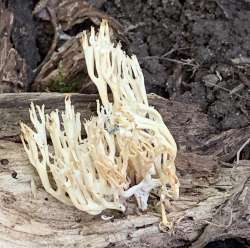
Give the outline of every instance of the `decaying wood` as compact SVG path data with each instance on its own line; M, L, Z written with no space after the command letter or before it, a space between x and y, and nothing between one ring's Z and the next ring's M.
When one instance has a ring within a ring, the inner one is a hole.
M73 82L75 88L61 90L64 92L73 91L88 93L97 93L89 79L86 68L81 47L79 43L79 35L85 29L89 30L91 25L95 26L99 25L102 18L107 19L113 31L113 38L126 43L128 42L123 35L123 29L119 22L112 17L104 13L97 8L103 4L103 0L99 1L67 0L42 0L38 1L28 0L14 0L10 1L0 0L0 93L16 92L23 91L58 91L64 87L68 87ZM48 29L52 25L52 29L53 38L48 40L45 54L41 54L41 47L39 47L41 37L38 34L39 23L46 21ZM36 5L33 6L36 1Z
M56 90L60 90L59 84L65 86L74 84L77 90L84 93L97 93L96 88L89 78L86 67L83 53L81 44L80 43L80 38L81 32L77 36L71 37L59 48L51 53L48 60L42 65L32 85L32 91L53 91L56 86ZM112 36L116 38L116 35Z
M187 152L194 152L201 155L215 155L223 161L228 162L234 157L235 157L238 150L245 141L249 138L250 128L248 127L240 129L233 129L217 134L215 133L215 129L210 125L206 114L204 114L199 106L194 104L189 104L188 106L184 103L168 100L153 94L148 95L151 106L152 105L159 110L165 122L173 134L178 146L179 150ZM19 125L20 119L29 124L29 116L27 110L29 107L31 101L40 105L45 104L47 113L54 109L63 109L64 105L64 100L65 94L51 93L23 93L21 94L0 94L0 113L2 117L2 121L0 123L0 139L12 139L17 140L20 132ZM97 95L71 94L73 102L77 110L81 113L82 119L87 119L95 113Z
M37 35L36 37L37 29L37 25L33 17L32 13L32 9L33 1L31 0L21 0L23 1L15 0L8 1L8 9L13 13L14 17L14 21L12 30L11 35L11 42L16 50L19 54L26 65L25 71L28 77L23 82L26 91L34 77L34 71L37 66L40 62L41 58L40 57L40 53L39 49L37 45Z
M45 58L36 70L36 75L32 84L32 90L35 91L47 91L45 90L55 91L55 85L57 85L56 91L58 91L58 83L65 85L73 83L76 85L78 93L80 91L84 93L96 93L96 89L90 81L88 75L81 46L79 41L79 37L84 29L90 29L90 25L86 26L85 21L90 20L93 25L99 25L102 18L108 19L110 26L114 32L113 38L118 39L127 43L127 41L122 34L123 32L122 26L113 18L102 12L88 2L80 0L64 0L59 2L56 0L40 0L35 7L33 11L33 15L43 20L46 20L51 22L54 29L54 37L50 48ZM99 6L97 2L95 6Z
M64 43L57 51L53 52L49 60L43 65L34 82L32 85L32 89L36 91L42 91L52 89L53 91L53 87L57 87L61 84L65 84L75 82L78 80L78 84L80 85L80 88L89 84L90 80L88 76L83 54L82 52L82 48L79 41L79 37L73 37Z
M19 140L20 129L19 124L21 120L26 123L30 123L29 120L29 116L28 109L32 100L35 103L40 105L45 104L47 112L51 112L54 109L64 109L64 102L65 94L51 93L23 93L21 94L0 94L0 111L2 114L2 119L0 123L0 139L10 139ZM72 102L76 107L80 113L81 111L82 119L87 119L91 117L94 113L96 109L96 95L84 95L76 94L72 96Z
M203 143L199 144L199 140L201 140L212 132L213 128L209 126L208 120L206 115L202 113L199 107L195 105L191 105L187 108L185 104L178 102L170 101L153 94L149 95L150 104L151 104L159 110L168 126L173 134L179 146L179 149L189 151L197 147L197 142L201 147ZM21 94L4 94L0 95L0 111L2 118L2 122L0 122L0 138L5 139L9 137L16 137L20 134L19 125L20 120L29 123L29 115L27 110L31 101L37 104L45 104L46 112L56 108L61 109L64 107L64 100L65 94L51 93L23 93ZM96 108L96 103L97 95L71 94L73 102L76 108L81 114L83 119L88 118L92 115Z
M220 136L213 133L213 129L209 125L206 115L202 113L197 106L168 101L155 95L149 95L150 101L161 113L170 130L179 144L179 151L176 164L181 184L180 199L166 203L170 212L168 216L175 224L174 233L165 233L161 232L158 225L160 219L157 205L153 205L153 198L158 196L152 196L152 203L147 213L125 215L114 213L114 219L105 221L99 216L90 216L72 207L65 206L46 193L41 186L40 180L30 164L18 139L13 142L9 140L12 133L16 139L19 132L18 124L19 120L28 121L28 108L30 101L40 104L45 104L48 111L55 108L63 109L64 95L47 93L26 94L0 94L0 110L2 118L0 124L0 247L184 247L188 246L197 247L204 247L208 242L218 239L231 238L235 237L249 239L250 233L249 223L250 219L250 195L249 191L250 183L250 166L249 161L242 161L237 165L219 163L218 151L211 148L212 140L217 140L219 144L226 146L219 138L227 139L241 135L240 131L230 130ZM94 113L96 95L73 94L72 99L77 111L81 112L82 119L87 118ZM209 137L208 142L204 144L205 136ZM207 150L203 149L207 145Z
M23 82L25 82L27 78L26 64L24 60L20 56L11 43L10 39L14 20L14 14L6 8L3 1L0 1L0 60L0 93L13 92L17 92L21 91L24 87Z
M49 8L54 10L57 17L57 21L58 23L64 31L71 29L75 25L83 22L88 18L92 19L95 24L99 25L102 18L104 18L110 21L110 25L117 30L121 30L122 28L118 21L102 12L97 8L101 6L106 0L92 1L94 5L91 4L91 1L77 0L60 0L62 1L54 0L40 0L36 5L33 11L33 14L44 20L50 20L50 17L46 10Z

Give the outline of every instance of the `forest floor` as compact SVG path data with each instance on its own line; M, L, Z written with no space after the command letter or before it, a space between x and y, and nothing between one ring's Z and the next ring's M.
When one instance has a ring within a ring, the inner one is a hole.
M212 125L219 131L235 128L240 128L249 125L250 103L250 67L249 63L250 51L250 2L243 0L215 0L203 1L183 0L177 1L173 0L133 1L119 0L115 1L107 1L103 4L102 9L119 20L125 28L126 34L131 44L131 49L138 57L143 68L148 92L153 92L165 97L180 101L199 104L208 115Z

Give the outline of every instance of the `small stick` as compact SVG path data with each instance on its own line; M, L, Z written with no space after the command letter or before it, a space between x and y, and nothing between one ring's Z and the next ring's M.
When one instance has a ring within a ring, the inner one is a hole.
M230 95L234 94L239 91L243 89L245 86L242 82L241 84L240 84L234 88L229 92Z
M238 74L243 84L244 84L248 87L250 88L250 81L248 79L243 73L239 72Z
M210 85L222 90L223 90L229 93L232 91L226 88L213 83L207 82L205 83L208 85ZM233 92L231 94L241 98L243 99L250 100L249 98L242 96L240 94Z
M238 165L240 160L240 155L242 151L245 147L250 141L250 138L248 139L247 140L240 148L237 152L237 160L236 164Z
M188 62L186 62L179 60L168 58L163 57L159 57L160 60L165 60L171 62L178 63L179 64L186 65L194 67L198 67L199 66Z

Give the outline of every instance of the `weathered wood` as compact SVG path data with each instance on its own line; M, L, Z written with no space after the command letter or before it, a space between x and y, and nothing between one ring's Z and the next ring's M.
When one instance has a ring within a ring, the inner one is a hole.
M94 88L89 79L84 60L82 49L79 40L80 33L84 30L89 30L91 26L99 25L102 18L107 19L113 32L112 37L127 43L126 38L122 35L123 31L122 26L112 17L98 9L105 1L63 0L41 0L37 1L29 0L14 0L8 1L4 0L0 0L0 73L0 93L16 92L23 91L46 91L49 87L50 91L73 92L96 93L95 86ZM41 37L41 29L44 24L47 30L51 29L50 33L53 38L48 38L42 33L44 37Z
M205 137L213 131L213 127L210 127L206 115L202 113L198 106L190 104L187 108L187 105L179 102L170 101L153 94L148 96L150 103L158 109L162 115L164 120L174 135L177 142L182 150L188 150L192 146L197 145L198 141L196 140ZM21 120L29 123L29 116L28 109L31 102L41 105L45 104L45 110L49 112L54 109L64 109L64 98L67 94L51 93L24 93L20 94L0 94L0 113L2 117L2 120L0 124L0 138L15 137L19 135L19 123ZM71 94L71 99L75 106L76 110L80 112L83 119L89 118L96 111L96 100L99 95Z
M66 94L48 93L24 93L20 94L0 94L0 113L2 114L2 118L0 126L0 139L19 139L20 129L19 124L21 120L26 123L30 123L28 110L31 102L33 102L40 105L44 104L46 107L46 112L49 112L55 109L64 109L64 99ZM81 113L83 119L88 118L93 115L96 109L96 95L84 95L76 94L72 96L72 101L75 105L77 110Z
M23 81L25 85L25 90L33 79L34 75L34 71L37 66L41 60L38 47L37 46L37 34L36 36L37 28L36 23L34 19L32 14L33 2L32 0L25 0L21 1L17 0L11 0L8 5L8 9L12 11L14 16L14 20L13 27L11 35L11 41L13 45L27 65L26 70L27 77L25 81Z
M0 93L14 92L18 92L23 90L24 86L24 82L26 82L27 77L27 73L26 68L27 66L24 60L20 56L16 50L13 46L11 42L11 34L13 26L14 20L14 14L5 6L4 1L1 0L0 3Z
M118 21L111 17L106 14L99 9L106 0L89 1L81 0L60 0L62 1L54 0L39 0L34 9L33 14L40 18L44 20L50 20L49 14L47 13L48 9L53 9L57 17L57 23L61 25L62 30L70 30L75 25L83 23L86 19L90 18L94 23L99 24L100 19L104 18L108 20L113 28L117 30L122 29L122 28Z
M28 121L28 107L31 101L40 104L45 104L48 112L55 108L64 109L64 95L47 93L26 93L24 94L0 94L0 110L2 118L0 125L0 247L119 247L185 247L191 245L195 247L204 247L208 242L218 239L238 237L247 239L250 235L249 221L250 211L250 195L248 189L250 185L250 167L249 161L241 161L239 165L232 168L232 164L220 164L215 150L204 151L197 140L205 139L204 133L212 139L213 130L209 125L207 118L195 105L187 105L169 101L154 95L149 96L150 101L160 111L170 130L174 135L180 147L176 163L181 185L180 199L173 201L169 204L170 212L168 216L175 224L174 233L162 233L159 228L159 207L155 205L153 196L147 213L136 215L131 211L124 215L116 213L113 221L103 221L100 216L91 216L59 202L45 192L36 173L30 164L20 143L8 141L12 133L17 137L19 131L18 124L19 120ZM77 111L81 112L83 118L94 114L96 95L87 95L73 94L72 99ZM36 184L36 191L32 190L31 184ZM214 140L218 139L218 135L214 135ZM191 146L187 148L190 140Z
M112 38L121 40L123 42L127 43L126 38L122 35L123 29L119 22L101 11L97 7L103 4L104 1L91 1L73 0L40 0L36 5L32 14L42 20L50 21L53 27L54 37L50 48L42 63L36 69L36 75L31 87L33 91L45 91L49 88L49 91L72 92L95 93L97 92L88 75L80 42L80 35L83 30L89 30L91 26L99 25L102 18L103 19L107 19L112 30Z
M32 86L33 91L44 91L49 89L52 91L57 91L66 87L71 87L69 91L75 90L79 90L83 87L87 87L91 82L88 75L85 63L81 45L78 37L73 37L66 41L61 47L61 48L51 54L50 59L43 64ZM91 91L96 93L96 90Z
M154 213L143 214L139 216L131 215L122 218L118 216L112 221L102 221L100 216L94 217L86 214L72 207L65 206L46 193L43 189L35 172L29 163L21 144L5 141L0 141L0 156L1 160L0 183L0 247L106 247L113 244L115 248L126 244L130 247L143 247L147 245L151 247L175 247L190 244L198 238L206 226L210 229L209 233L216 231L212 236L203 235L201 247L208 242L217 238L227 237L240 224L243 232L237 231L237 237L250 236L250 230L247 224L247 219L243 219L249 214L248 199L249 195L241 197L246 192L242 184L250 175L249 167L239 166L232 174L232 169L224 168L219 171L217 180L213 181L215 178L211 168L216 169L217 163L207 156L190 156L190 154L180 154L176 164L181 172L181 196L179 200L172 203L173 212L169 215L175 222L175 234L161 233L158 227L159 219ZM34 180L37 188L36 196L34 197L31 187L31 180ZM218 218L214 212L218 208L225 212ZM231 201L238 206L230 210L227 203ZM227 226L232 218L232 226ZM196 168L192 169L192 164L196 164ZM245 216L241 214L245 208ZM213 223L209 226L209 220ZM16 178L13 177L16 171ZM230 216L232 210L232 217Z
M237 151L244 142L249 137L250 127L242 129L234 129L223 132L219 134L215 134L215 129L210 125L206 114L204 114L198 105L192 104L187 104L175 101L170 101L168 100L153 94L149 94L149 101L162 115L165 122L171 131L178 145L179 150L187 152L196 152L197 154L210 155L215 155L221 157L223 161L229 161L235 156ZM0 139L13 139L17 140L20 132L19 123L21 120L26 123L29 123L29 116L28 109L31 102L32 101L37 104L43 105L44 103L46 112L50 112L54 109L58 109L62 110L64 107L64 100L65 94L53 93L24 93L20 94L0 94L0 113L2 120L0 123ZM77 111L81 113L82 119L86 119L95 114L97 95L75 94L71 94L71 97Z

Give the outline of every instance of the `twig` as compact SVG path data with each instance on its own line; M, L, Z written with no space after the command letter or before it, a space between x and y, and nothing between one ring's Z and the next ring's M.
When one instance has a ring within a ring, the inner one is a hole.
M228 13L223 6L219 1L220 0L214 0L214 1L217 5L222 11L224 15L227 19L230 19L230 17Z
M130 25L124 30L124 34L125 34L138 28L139 27L145 26L146 25L145 22L140 22L134 25Z
M236 165L238 165L240 160L240 155L242 151L245 147L250 141L250 137L248 140L247 138L247 142L246 140L237 152L237 158Z
M168 56L177 51L189 49L189 47L184 47L180 48L173 48L171 49L167 52L160 56L157 55L153 56L146 56L142 58L144 60L153 59L157 58L155 59L163 59Z
M241 194L238 199L242 204L243 206L245 202L245 201L248 191L249 188L246 186L243 190Z
M209 85L213 86L217 88L225 91L232 95L234 95L246 100L250 100L250 98L245 97L240 95L240 94L233 92L232 93L230 92L232 91L226 88L210 82L206 82L207 85Z
M178 50L182 50L186 48L175 49L177 48L173 48L171 49L160 57L166 57L170 55L176 51Z
M222 224L218 224L205 220L201 220L201 221L206 223L207 224L221 228L226 228L230 227L232 223L232 218L233 220L232 215L233 217L232 212L232 207L230 210L230 216L229 221L227 225Z
M159 59L164 60L171 62L178 63L179 64L186 65L194 67L198 67L198 65L187 62L186 62L179 60L168 58L163 57L159 57Z
M101 219L105 221L109 221L113 219L114 218L113 214L112 216L101 215Z
M243 73L239 72L238 74L240 79L241 79L242 83L245 84L249 89L250 87L250 81L248 79Z
M232 63L239 65L246 64L250 64L250 58L248 57L239 56L238 58L231 59Z
M230 95L234 94L239 91L243 89L245 86L245 85L241 83L242 84L240 84L234 88L229 92Z

